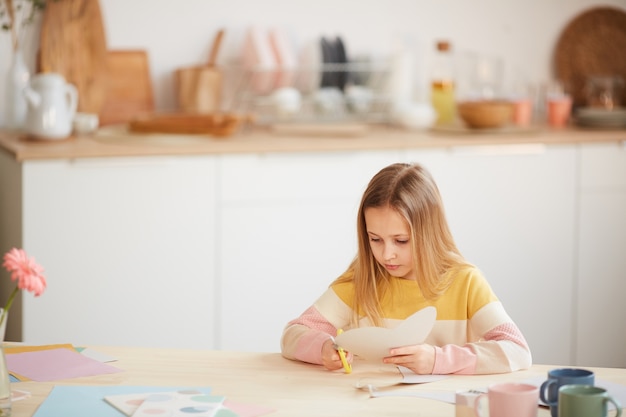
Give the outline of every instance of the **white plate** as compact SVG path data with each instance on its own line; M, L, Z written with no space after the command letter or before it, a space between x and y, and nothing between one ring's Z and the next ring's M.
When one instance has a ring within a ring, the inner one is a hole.
M285 30L281 28L274 28L269 30L269 37L270 45L275 56L277 65L276 84L276 88L293 87L295 82L297 63L297 59L295 51L289 38Z
M268 36L266 32L258 27L253 26L248 29L244 40L243 51L243 65L250 73L250 88L258 94L268 94L275 86L277 66L276 59L272 51Z
M603 109L590 107L579 108L576 112L576 116L590 119L601 120L605 120L622 119L626 117L626 108L621 107L610 110Z
M317 39L314 41L310 42L303 47L301 53L299 60L299 67L300 71L297 82L297 86L303 94L311 93L319 88L321 77L320 71L323 63L322 53L320 41Z
M587 107L578 109L575 113L576 123L583 126L598 127L622 127L626 126L626 109L622 108L611 110L607 110Z
M436 319L436 307L429 306L417 312L410 316L393 329L378 327L365 327L348 330L336 337L335 340L337 344L346 350L362 358L370 360L381 359L389 355L390 348L419 344L423 342L431 331Z

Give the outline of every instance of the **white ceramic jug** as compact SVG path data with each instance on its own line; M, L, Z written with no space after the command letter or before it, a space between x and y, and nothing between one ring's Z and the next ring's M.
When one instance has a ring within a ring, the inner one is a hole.
M62 75L54 73L40 73L31 78L29 85L23 90L29 107L24 128L27 134L36 138L53 140L64 139L70 136L72 132L73 121L77 108L78 94L75 86L66 82Z

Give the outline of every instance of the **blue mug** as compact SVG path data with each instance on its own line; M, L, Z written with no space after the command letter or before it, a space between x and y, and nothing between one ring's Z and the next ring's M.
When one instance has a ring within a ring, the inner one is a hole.
M548 379L542 383L539 393L541 401L550 407L551 417L558 417L558 409L559 387L566 385L594 385L595 381L595 376L593 372L585 369L575 368L560 368L548 371Z

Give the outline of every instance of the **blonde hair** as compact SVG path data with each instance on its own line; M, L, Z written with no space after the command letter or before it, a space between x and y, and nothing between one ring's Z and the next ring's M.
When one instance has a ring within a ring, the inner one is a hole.
M381 310L380 301L390 285L390 275L375 259L371 250L364 213L365 209L376 207L389 207L405 219L409 227L413 254L413 266L417 279L417 284L426 299L435 299L446 291L451 282L449 271L457 267L468 265L458 250L448 226L441 197L437 186L429 172L419 164L396 163L382 169L370 181L362 197L357 218L358 252L345 274L337 279L336 283L353 281L355 292L353 321L355 325L360 316L365 316L375 325L381 325Z

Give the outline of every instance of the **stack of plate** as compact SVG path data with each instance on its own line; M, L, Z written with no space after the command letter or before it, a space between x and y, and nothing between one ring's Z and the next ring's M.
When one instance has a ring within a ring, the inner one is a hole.
M348 61L345 45L341 37L337 36L335 39L323 37L314 40L303 47L299 60L300 68L302 74L299 78L298 87L303 93L311 93L315 91L319 88L337 88L343 91L349 78L346 68Z
M585 127L598 128L626 128L626 108L622 107L610 110L606 109L587 107L576 109L575 118L577 125Z
M242 60L244 67L251 72L250 88L256 93L263 95L268 94L277 88L292 87L295 83L297 56L288 36L284 29L274 28L267 30L257 26L251 26L247 30L243 45Z

